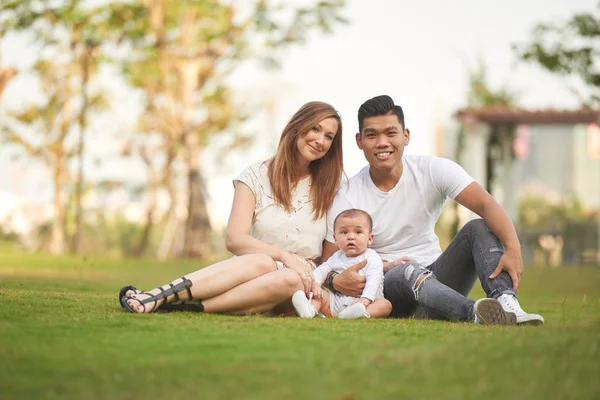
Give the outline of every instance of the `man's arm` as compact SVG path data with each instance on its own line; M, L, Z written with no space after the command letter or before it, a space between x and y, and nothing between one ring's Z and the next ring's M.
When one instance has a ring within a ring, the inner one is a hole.
M347 296L360 297L364 288L366 280L366 277L358 274L358 271L364 267L367 263L367 260L361 262L348 268L341 273L332 275L330 274L325 280L324 286L337 292L339 292ZM334 252L338 250L337 246L333 243L324 240L322 259L325 261L329 259Z
M523 264L521 256L521 246L515 228L506 212L488 192L477 183L473 182L466 187L455 199L459 203L478 215L484 220L490 229L498 238L502 242L506 249L505 254L501 257L497 268L489 278L494 278L500 274L503 270L509 274L513 282L514 289L518 290L520 278L523 272Z

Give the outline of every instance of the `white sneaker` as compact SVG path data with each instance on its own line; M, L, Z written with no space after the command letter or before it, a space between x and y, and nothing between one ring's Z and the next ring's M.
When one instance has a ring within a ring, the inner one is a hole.
M363 303L356 303L347 307L338 314L338 318L345 319L352 319L367 318L371 318L365 307Z
M295 310L298 316L302 318L313 318L317 313L314 307L307 298L305 294L302 290L298 290L293 294L292 299L292 303Z
M518 301L514 296L507 294L503 294L497 299L500 303L505 311L515 313L517 318L517 324L530 325L540 325L544 324L544 319L541 315L535 314L530 314L525 312L521 307Z
M508 326L517 324L517 319L515 313L505 311L498 300L489 298L482 298L475 302L473 311L474 313L474 321L476 324L487 325L493 325Z

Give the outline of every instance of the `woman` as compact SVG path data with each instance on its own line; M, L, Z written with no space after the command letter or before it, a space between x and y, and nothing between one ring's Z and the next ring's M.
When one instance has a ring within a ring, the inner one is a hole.
M226 247L236 256L187 275L170 283L144 293L131 286L123 287L119 293L121 305L132 313L149 313L161 308L172 309L186 309L192 299L195 309L206 312L259 313L268 311L290 298L295 291L304 290L308 295L314 283L312 269L319 263L326 231L326 214L333 201L343 173L342 144L342 126L340 116L331 105L320 102L310 102L300 108L284 128L276 154L273 158L246 168L234 182L235 194L226 232ZM179 305L168 304L182 301Z

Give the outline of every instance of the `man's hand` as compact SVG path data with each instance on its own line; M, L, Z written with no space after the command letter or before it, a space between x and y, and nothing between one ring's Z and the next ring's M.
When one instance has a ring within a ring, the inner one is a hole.
M505 253L501 257L497 267L494 271L489 277L492 279L496 278L502 271L506 271L510 276L512 280L514 291L518 290L520 281L523 271L523 262L519 251L511 251L507 249Z
M334 277L332 283L335 290L345 295L355 297L360 297L365 286L366 277L361 275L357 272L367 265L367 260L365 260L348 268Z
M415 260L408 257L402 257L398 259L393 261L384 261L383 264L383 272L386 273L390 270L399 265L403 263L411 262L415 262Z

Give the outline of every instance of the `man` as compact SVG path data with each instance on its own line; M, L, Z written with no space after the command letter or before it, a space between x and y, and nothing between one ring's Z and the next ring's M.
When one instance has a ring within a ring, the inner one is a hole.
M519 304L516 293L523 270L519 241L514 227L507 214L489 193L473 180L463 168L450 160L427 156L404 155L404 147L410 143L410 132L405 126L403 110L387 95L372 98L363 104L358 111L359 131L356 135L357 146L363 151L369 164L340 189L328 215L328 232L323 251L323 260L327 260L337 249L333 241L332 231L333 221L340 212L349 208L363 209L371 215L374 221L374 240L371 246L387 262L384 267L386 271L384 293L393 306L392 316L400 317L411 316L444 319L468 320L473 318L475 302L467 297L478 276L488 297L497 300L506 312L515 313L517 324L543 324L544 320L540 315L526 313ZM448 196L483 218L470 221L460 230L443 254L433 229ZM332 289L347 295L355 295L363 289L365 279L356 272L365 265L358 264L337 275L330 276L327 282Z

